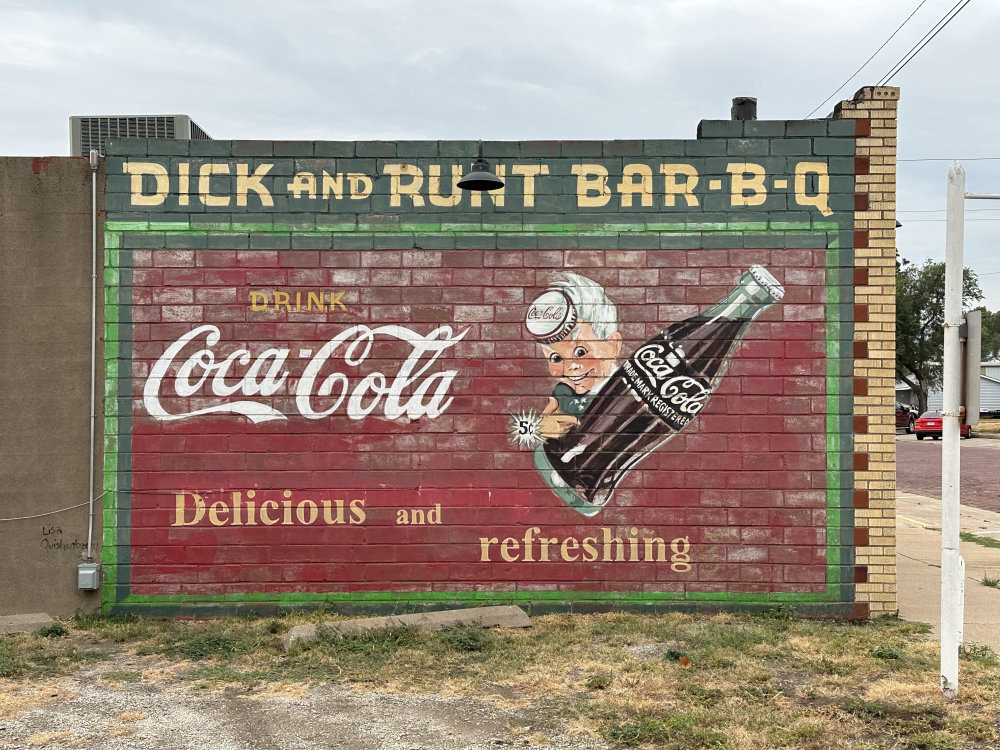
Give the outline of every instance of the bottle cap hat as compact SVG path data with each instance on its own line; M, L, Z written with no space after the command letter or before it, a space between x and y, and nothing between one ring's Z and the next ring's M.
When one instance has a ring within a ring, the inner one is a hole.
M561 290L549 289L535 299L528 308L525 321L525 325L529 333L541 344L550 344L563 339L572 331L578 320L576 307L567 295Z

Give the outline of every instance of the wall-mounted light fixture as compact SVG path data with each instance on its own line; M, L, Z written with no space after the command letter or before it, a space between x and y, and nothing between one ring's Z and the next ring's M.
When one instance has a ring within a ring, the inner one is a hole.
M483 191L490 191L504 187L504 182L491 171L489 164L483 156L482 142L480 140L478 157L472 166L471 171L461 178L457 184L462 190Z

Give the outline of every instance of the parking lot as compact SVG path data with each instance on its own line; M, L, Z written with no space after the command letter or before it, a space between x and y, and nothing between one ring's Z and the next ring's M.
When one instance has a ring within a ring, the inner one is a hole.
M1000 513L1000 440L976 437L961 441L961 503ZM914 435L897 434L897 488L901 490L934 497L941 497L941 441L929 439L917 441Z

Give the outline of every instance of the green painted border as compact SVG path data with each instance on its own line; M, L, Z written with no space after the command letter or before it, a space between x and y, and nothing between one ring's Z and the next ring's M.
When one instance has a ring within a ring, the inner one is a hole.
M102 610L107 614L134 612L163 615L196 612L215 614L271 608L283 609L337 604L369 610L398 611L402 608L435 608L466 604L520 604L548 610L581 610L589 605L596 608L678 609L708 605L717 609L752 609L782 604L811 605L816 614L852 614L854 606L853 559L853 475L850 469L852 396L850 389L840 388L854 359L844 359L846 348L853 337L852 299L841 299L841 291L854 292L842 269L853 270L853 248L843 251L839 238L851 236L838 222L640 222L633 224L580 224L510 225L401 223L389 226L335 224L308 230L285 224L221 223L209 227L188 222L108 221L105 225L105 398L104 509ZM119 436L131 435L132 369L123 372L119 363L131 361L129 305L122 304L122 291L131 289L131 248L123 246L124 234L162 233L164 244L177 237L203 237L248 234L304 236L436 234L467 237L504 235L526 237L545 235L614 236L621 232L648 236L719 235L780 236L833 235L836 239L826 243L827 467L826 511L827 573L826 590L820 593L647 592L643 591L591 592L548 590L384 592L262 593L214 595L133 595L128 584L130 492L119 486L119 479L131 475L131 445L120 445Z

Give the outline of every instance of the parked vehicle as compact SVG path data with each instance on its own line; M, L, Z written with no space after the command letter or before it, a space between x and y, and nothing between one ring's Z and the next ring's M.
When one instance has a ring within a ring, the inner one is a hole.
M924 413L915 421L915 431L917 440L922 440L926 437L930 437L936 440L942 437L943 424L941 412L936 410L932 410ZM962 424L960 427L960 437L967 439L972 437L972 429L970 425Z
M909 435L914 433L917 414L916 410L906 404L900 402L896 402L895 407L896 429L903 428Z

